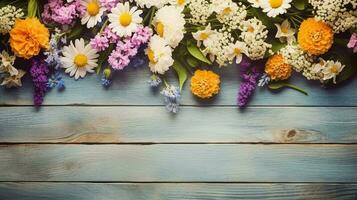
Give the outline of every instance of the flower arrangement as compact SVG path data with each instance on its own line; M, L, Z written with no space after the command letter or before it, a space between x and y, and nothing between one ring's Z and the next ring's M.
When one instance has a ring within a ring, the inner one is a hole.
M160 88L167 108L171 112L176 113L179 109L181 91L186 81L190 80L190 89L195 98L208 99L218 95L221 90L220 83L225 80L219 76L219 69L226 67L239 67L241 84L238 88L237 104L240 108L246 106L257 87L266 87L270 89L279 89L286 87L305 93L302 89L288 83L291 76L303 75L308 80L320 81L324 85L341 83L356 74L357 68L353 66L357 59L357 0L197 0L39 0L17 1L3 0L0 4L0 77L1 85L7 87L22 87L21 79L28 74L32 79L34 91L34 105L41 105L47 92L52 88L64 89L64 82L62 78L64 73L75 79L85 78L88 73L96 73L101 76L103 87L110 87L114 74L134 65L147 66L151 73L148 83L151 87ZM179 86L168 82L166 73L171 70L177 73Z

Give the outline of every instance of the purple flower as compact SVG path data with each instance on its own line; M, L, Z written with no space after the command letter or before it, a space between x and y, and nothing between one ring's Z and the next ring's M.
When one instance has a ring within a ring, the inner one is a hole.
M107 28L105 28L103 32L98 34L93 38L91 39L90 43L92 47L93 48L99 52L103 51L108 48L110 44L113 44L118 42L119 41L119 37L114 33L112 31L108 26Z
M108 11L112 11L110 10L115 7L119 1L120 0L99 0L100 4L104 7L106 7L104 8Z
M46 62L42 60L37 59L33 59L32 62L31 69L30 67L30 72L32 79L34 87L34 103L36 106L40 106L43 102L45 94L47 90L48 82L48 76L49 70Z
M237 103L240 108L245 107L248 103L249 100L256 88L259 80L259 78L261 75L261 73L257 66L253 67L252 68L252 63L250 59L245 56L244 56L242 61L240 65L240 75L242 80L241 85L240 85L238 94Z
M357 53L357 34L355 33L354 32L351 36L349 43L348 42L347 47L353 49L353 53Z
M47 4L44 5L44 10L42 14L42 18L46 24L52 24L69 25L73 24L76 19L84 14L85 8L81 5L80 0L76 0L70 3L66 3L65 4L63 0L49 0Z

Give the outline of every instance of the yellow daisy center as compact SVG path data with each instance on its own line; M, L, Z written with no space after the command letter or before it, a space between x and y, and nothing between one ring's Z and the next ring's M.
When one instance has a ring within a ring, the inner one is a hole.
M181 6L182 5L185 3L185 0L177 0L177 4Z
M159 23L156 23L156 31L160 37L163 37L164 33L164 26L161 22L157 22Z
M338 72L338 67L335 65L333 65L330 70L332 72L330 73L337 74Z
M199 35L199 39L202 40L206 40L209 36L207 33L203 32Z
M222 13L223 15L227 15L231 13L232 11L233 10L229 7L225 7L227 8L223 9Z
M322 60L320 60L319 63L322 67L323 66L325 65L325 62Z
M132 21L132 17L130 13L128 12L124 12L120 15L119 20L120 24L125 27L126 27L130 25Z
M94 16L98 14L100 9L100 8L99 4L95 1L94 1L92 2L91 2L87 4L87 11L90 16Z
M281 30L283 33L288 33L289 29L287 26L283 26L282 25Z
M272 8L278 8L283 4L283 0L269 0L269 2Z
M249 26L247 30L248 32L253 33L255 29L251 26Z
M158 62L155 60L155 56L154 52L150 49L148 49L147 55L150 62L154 64Z
M235 47L234 52L236 55L240 55L241 53L241 49L240 48L236 48Z
M74 61L75 65L78 67L83 67L88 64L88 59L86 55L83 54L79 54L75 56Z

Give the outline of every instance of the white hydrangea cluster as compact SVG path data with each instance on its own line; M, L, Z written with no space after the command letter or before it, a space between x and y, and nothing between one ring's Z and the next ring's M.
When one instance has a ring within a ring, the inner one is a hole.
M224 24L223 30L231 31L237 29L238 29L240 22L246 19L247 13L246 8L240 1L238 4L229 0L222 2L222 0L213 0L211 6L212 6L212 10L216 12L217 14L217 18L220 23Z
M17 9L16 7L9 5L6 6L0 9L0 34L6 34L11 30L15 23L15 20L18 18L22 18L24 15L22 9Z
M252 60L258 60L263 58L267 50L271 48L271 44L265 42L268 36L268 30L266 30L266 26L258 19L256 18L252 18L243 22L239 28L242 32L240 36L243 42L247 43L249 56Z
M188 7L190 10L191 17L189 20L190 23L201 25L206 25L208 19L210 15L211 17L212 12L210 4L211 3L207 0L191 0L191 1L188 6Z
M357 28L357 10L356 12L357 4L357 0L309 0L309 3L313 6L314 10L315 17L328 23L333 29L335 33L345 32L347 30L351 28ZM352 7L354 9L348 9L348 7Z
M314 58L305 53L304 52L298 45L294 44L289 44L281 49L280 49L279 53L283 56L286 63L291 65L295 71L299 72L309 80L319 80L320 78L317 73L314 73L312 69Z
M223 66L228 63L232 63L232 59L229 53L229 50L230 44L234 43L234 39L230 33L230 32L220 30L211 35L209 39L204 42L205 50L204 48L203 53L208 54L212 62L215 61L220 65L218 66Z
M135 0L135 2L136 2L138 6L143 8L144 7L149 8L153 6L157 8L160 8L169 3L170 0Z

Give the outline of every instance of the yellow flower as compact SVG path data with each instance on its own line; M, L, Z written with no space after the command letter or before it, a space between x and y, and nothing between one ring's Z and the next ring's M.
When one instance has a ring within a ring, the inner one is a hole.
M211 71L203 70L196 70L191 80L191 90L194 95L201 98L210 98L219 93L220 89L220 76Z
M30 59L30 58L39 54L41 48L49 48L49 31L38 19L34 18L28 18L24 20L20 19L16 20L14 28L10 32L10 45L13 51L18 57L22 57L26 59Z
M268 60L265 66L265 71L270 77L273 81L284 80L288 79L291 75L292 71L292 69L291 65L285 63L284 60L283 56L279 54L277 54L272 56L268 59Z
M299 29L298 36L298 42L300 46L303 50L311 55L321 55L327 52L331 47L333 43L333 31L330 26L322 21L318 21L313 18L310 18L303 21Z

